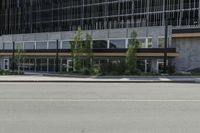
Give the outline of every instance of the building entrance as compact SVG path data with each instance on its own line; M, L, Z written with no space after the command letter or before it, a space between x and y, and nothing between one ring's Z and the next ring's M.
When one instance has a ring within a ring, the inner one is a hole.
M9 59L4 59L3 62L3 69L5 70L9 70Z

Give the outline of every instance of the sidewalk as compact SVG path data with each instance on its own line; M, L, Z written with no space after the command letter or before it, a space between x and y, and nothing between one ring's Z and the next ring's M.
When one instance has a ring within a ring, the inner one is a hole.
M25 75L21 76L0 76L0 82L70 82L95 83L95 82L98 83L121 83L200 83L200 77L198 76L157 76L148 76L144 77L136 76L125 76L119 77L121 76L115 77L106 76L98 77L86 77L88 76L80 77L64 77L52 75L47 76L37 75Z

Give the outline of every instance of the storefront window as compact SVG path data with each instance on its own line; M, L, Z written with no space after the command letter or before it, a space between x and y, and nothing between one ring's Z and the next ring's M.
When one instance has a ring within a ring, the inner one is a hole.
M49 49L57 49L57 42L55 41L49 41L48 48ZM60 50L60 42L58 42L58 47Z
M158 41L158 48L164 48L165 46L165 42L164 38L159 38Z
M24 49L23 44L23 42L16 42L15 45L15 49Z
M110 44L109 42L110 48L116 49L114 48L125 48L126 42L125 40L110 40Z
M145 38L140 38L136 40L139 42L139 48L148 48L147 43L148 40ZM129 44L131 40L129 38Z
M53 58L49 58L49 67L48 65L49 69L48 67L49 72L55 72L55 59Z
M146 48L146 40L144 39L138 39L139 43L139 48Z
M3 47L3 43L0 43L0 48L2 51Z
M146 38L148 39L147 44L148 42L147 47L148 48L152 48L153 46L153 39L151 38Z
M47 42L36 42L36 49L47 49Z
M41 71L46 72L47 72L47 66L48 68L47 63L47 58L43 58L42 60L41 58Z
M31 50L35 49L35 42L25 42L24 45L24 49L27 50Z
M93 48L96 49L106 49L107 47L107 41L105 40L94 40L93 43Z
M11 42L5 42L4 45L4 49L7 50L12 50L13 48L13 43Z
M62 44L62 49L71 49L71 46L70 41L63 41Z

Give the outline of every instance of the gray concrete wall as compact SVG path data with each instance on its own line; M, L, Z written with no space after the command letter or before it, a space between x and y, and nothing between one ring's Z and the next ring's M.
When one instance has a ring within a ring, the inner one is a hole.
M177 53L178 51L179 56L175 58L174 62L176 69L177 72L186 71L191 70L196 68L200 68L200 38L177 38L172 40L173 46L177 48Z
M125 39L129 38L131 33L133 30L137 32L139 38L140 37L152 37L153 39L153 41L154 47L158 47L157 46L158 37L164 36L165 34L165 28L163 27L142 27L138 28L120 29L96 30L88 31L83 31L83 38L85 37L86 33L91 34L94 40L106 40L110 38L112 39L116 38ZM43 41L52 40L73 40L73 38L75 33L74 31L71 31L67 32L52 32L42 33L24 34L10 35L6 35L0 36L0 49L3 42L23 41L40 41L45 40ZM171 41L171 28L169 28L169 37ZM171 45L171 42L168 43Z

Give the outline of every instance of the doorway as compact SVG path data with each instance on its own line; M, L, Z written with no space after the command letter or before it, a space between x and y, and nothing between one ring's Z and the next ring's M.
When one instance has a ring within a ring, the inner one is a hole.
M4 59L3 62L3 69L5 70L9 70L9 59Z

